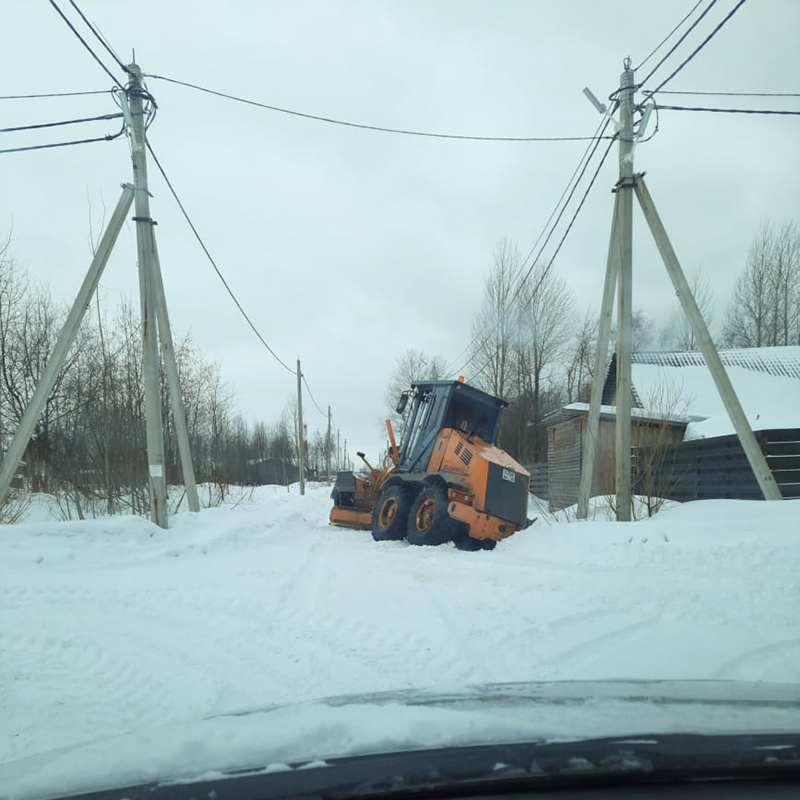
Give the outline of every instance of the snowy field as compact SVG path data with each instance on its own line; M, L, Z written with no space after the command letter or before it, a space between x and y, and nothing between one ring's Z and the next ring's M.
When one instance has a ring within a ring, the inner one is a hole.
M635 523L541 521L489 552L465 553L451 547L417 548L398 542L375 543L368 533L329 527L329 489L315 486L302 498L295 488L264 487L238 505L175 515L167 532L133 516L82 522L36 522L0 529L0 764L55 748L156 725L188 721L226 712L338 694L429 686L449 687L489 682L615 678L684 678L800 682L800 502L708 501L670 507L652 519Z

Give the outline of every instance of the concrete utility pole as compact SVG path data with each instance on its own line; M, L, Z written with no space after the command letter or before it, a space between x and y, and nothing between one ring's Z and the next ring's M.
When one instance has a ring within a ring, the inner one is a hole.
M616 189L618 195L619 255L619 274L617 312L618 317L616 354L617 358L615 448L616 478L616 515L618 521L630 521L632 509L631 472L631 414L632 398L631 375L632 323L632 221L634 180L633 165L634 142L633 137L633 80L634 72L629 58L625 58L620 84L619 96L620 106L619 169L619 179Z
M331 445L331 413L330 406L328 406L328 420L326 444L326 471L327 483L331 484L331 461L330 457Z
M145 125L140 68L135 64L130 64L128 68L130 77L127 93L130 107L131 148L135 193L135 215L142 321L143 353L143 378L144 386L151 520L161 527L167 527L166 488L164 465L163 423L160 387L160 365L158 357L158 328L156 319L153 268L152 227L154 223L150 215L145 149Z
M299 480L300 486L300 495L305 495L305 490L304 461L305 457L304 450L303 422L302 411L302 389L301 385L302 377L300 361L298 357L297 362L297 391L298 413L297 433L298 449Z

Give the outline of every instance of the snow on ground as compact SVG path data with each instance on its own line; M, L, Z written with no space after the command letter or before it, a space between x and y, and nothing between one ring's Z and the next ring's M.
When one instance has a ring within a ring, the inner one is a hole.
M0 764L59 747L163 724L183 723L222 713L339 694L507 681L621 678L741 679L800 683L800 502L705 501L670 507L652 519L635 523L542 521L488 552L466 553L449 546L419 549L402 542L374 543L369 533L329 527L329 489L313 486L304 498L281 487L264 487L237 505L175 515L166 532L137 517L119 517L80 522L37 522L0 529Z

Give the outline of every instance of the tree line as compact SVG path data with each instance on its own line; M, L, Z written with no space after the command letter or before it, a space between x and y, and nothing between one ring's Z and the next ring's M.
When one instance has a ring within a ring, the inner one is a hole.
M96 296L36 426L20 474L30 490L58 495L73 516L81 517L98 513L147 513L148 501L140 310L125 300L109 314ZM197 483L214 484L222 497L229 485L249 485L258 480L254 465L269 458L297 468L296 402L293 397L275 422L251 424L236 412L233 393L221 376L219 364L206 358L189 336L175 339L175 350ZM35 285L10 252L8 237L0 245L0 440L4 450L14 434L60 332L66 313L45 288ZM312 476L324 474L328 455L334 470L345 457L335 446L335 437L316 431L310 435L306 460ZM161 381L167 485L181 484L183 480L166 384Z
M597 309L580 309L576 295L556 272L537 262L527 273L517 245L505 239L497 247L485 281L481 306L473 319L471 342L460 362L448 364L440 357L411 349L400 355L386 393L387 406L392 412L396 431L403 423L393 411L399 392L413 380L453 378L461 371L470 383L508 401L499 436L499 445L524 464L546 461L547 451L546 431L537 424L551 412L570 402L587 402L594 373L598 318ZM764 221L748 252L721 323L714 324L714 294L709 282L698 269L688 278L695 298L718 346L728 348L800 345L800 235L796 224L788 221L778 226ZM639 309L633 313L633 350L643 352L650 350L695 351L700 348L676 300L671 314L658 324Z

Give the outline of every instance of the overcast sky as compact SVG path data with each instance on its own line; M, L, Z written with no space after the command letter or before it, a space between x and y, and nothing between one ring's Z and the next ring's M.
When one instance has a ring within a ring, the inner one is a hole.
M160 106L149 139L227 280L267 341L290 366L298 356L319 405L330 406L350 449L374 453L382 443L383 394L397 356L410 346L452 361L466 345L496 244L507 236L529 252L587 144L583 142L525 143L469 142L402 136L341 127L249 107L153 79L146 83ZM693 6L692 0L641 2L510 0L305 1L200 3L172 0L80 0L79 5L127 62L133 47L141 69L282 107L366 124L443 132L508 136L588 136L601 120L581 92L587 84L603 100L617 87L625 55L637 65ZM648 185L687 274L700 266L713 285L720 317L761 220L800 220L800 118L664 112L657 135L636 149L636 171L647 171ZM96 230L118 200L120 183L131 180L129 145L123 137L113 142L1 156L0 233L13 229L12 254L62 302L72 302L89 264L89 209ZM241 412L251 420L274 421L294 391L294 379L271 357L240 317L151 164L151 205L175 336L189 333L208 356L219 361ZM667 88L684 90L799 92L800 86L800 1L750 0ZM0 95L105 89L112 83L45 0L5 3ZM553 268L577 294L581 307L599 308L617 166L616 153L608 159ZM634 306L659 319L667 316L675 299L639 212L634 210ZM2 127L116 112L111 95L1 102ZM134 224L128 222L99 288L109 314L123 296L138 301ZM721 0L650 82L666 77L736 4ZM45 133L3 134L3 148L112 132L117 121ZM663 96L661 103L799 109L799 100ZM326 423L307 398L304 404L310 432ZM58 3L79 24L67 0Z

